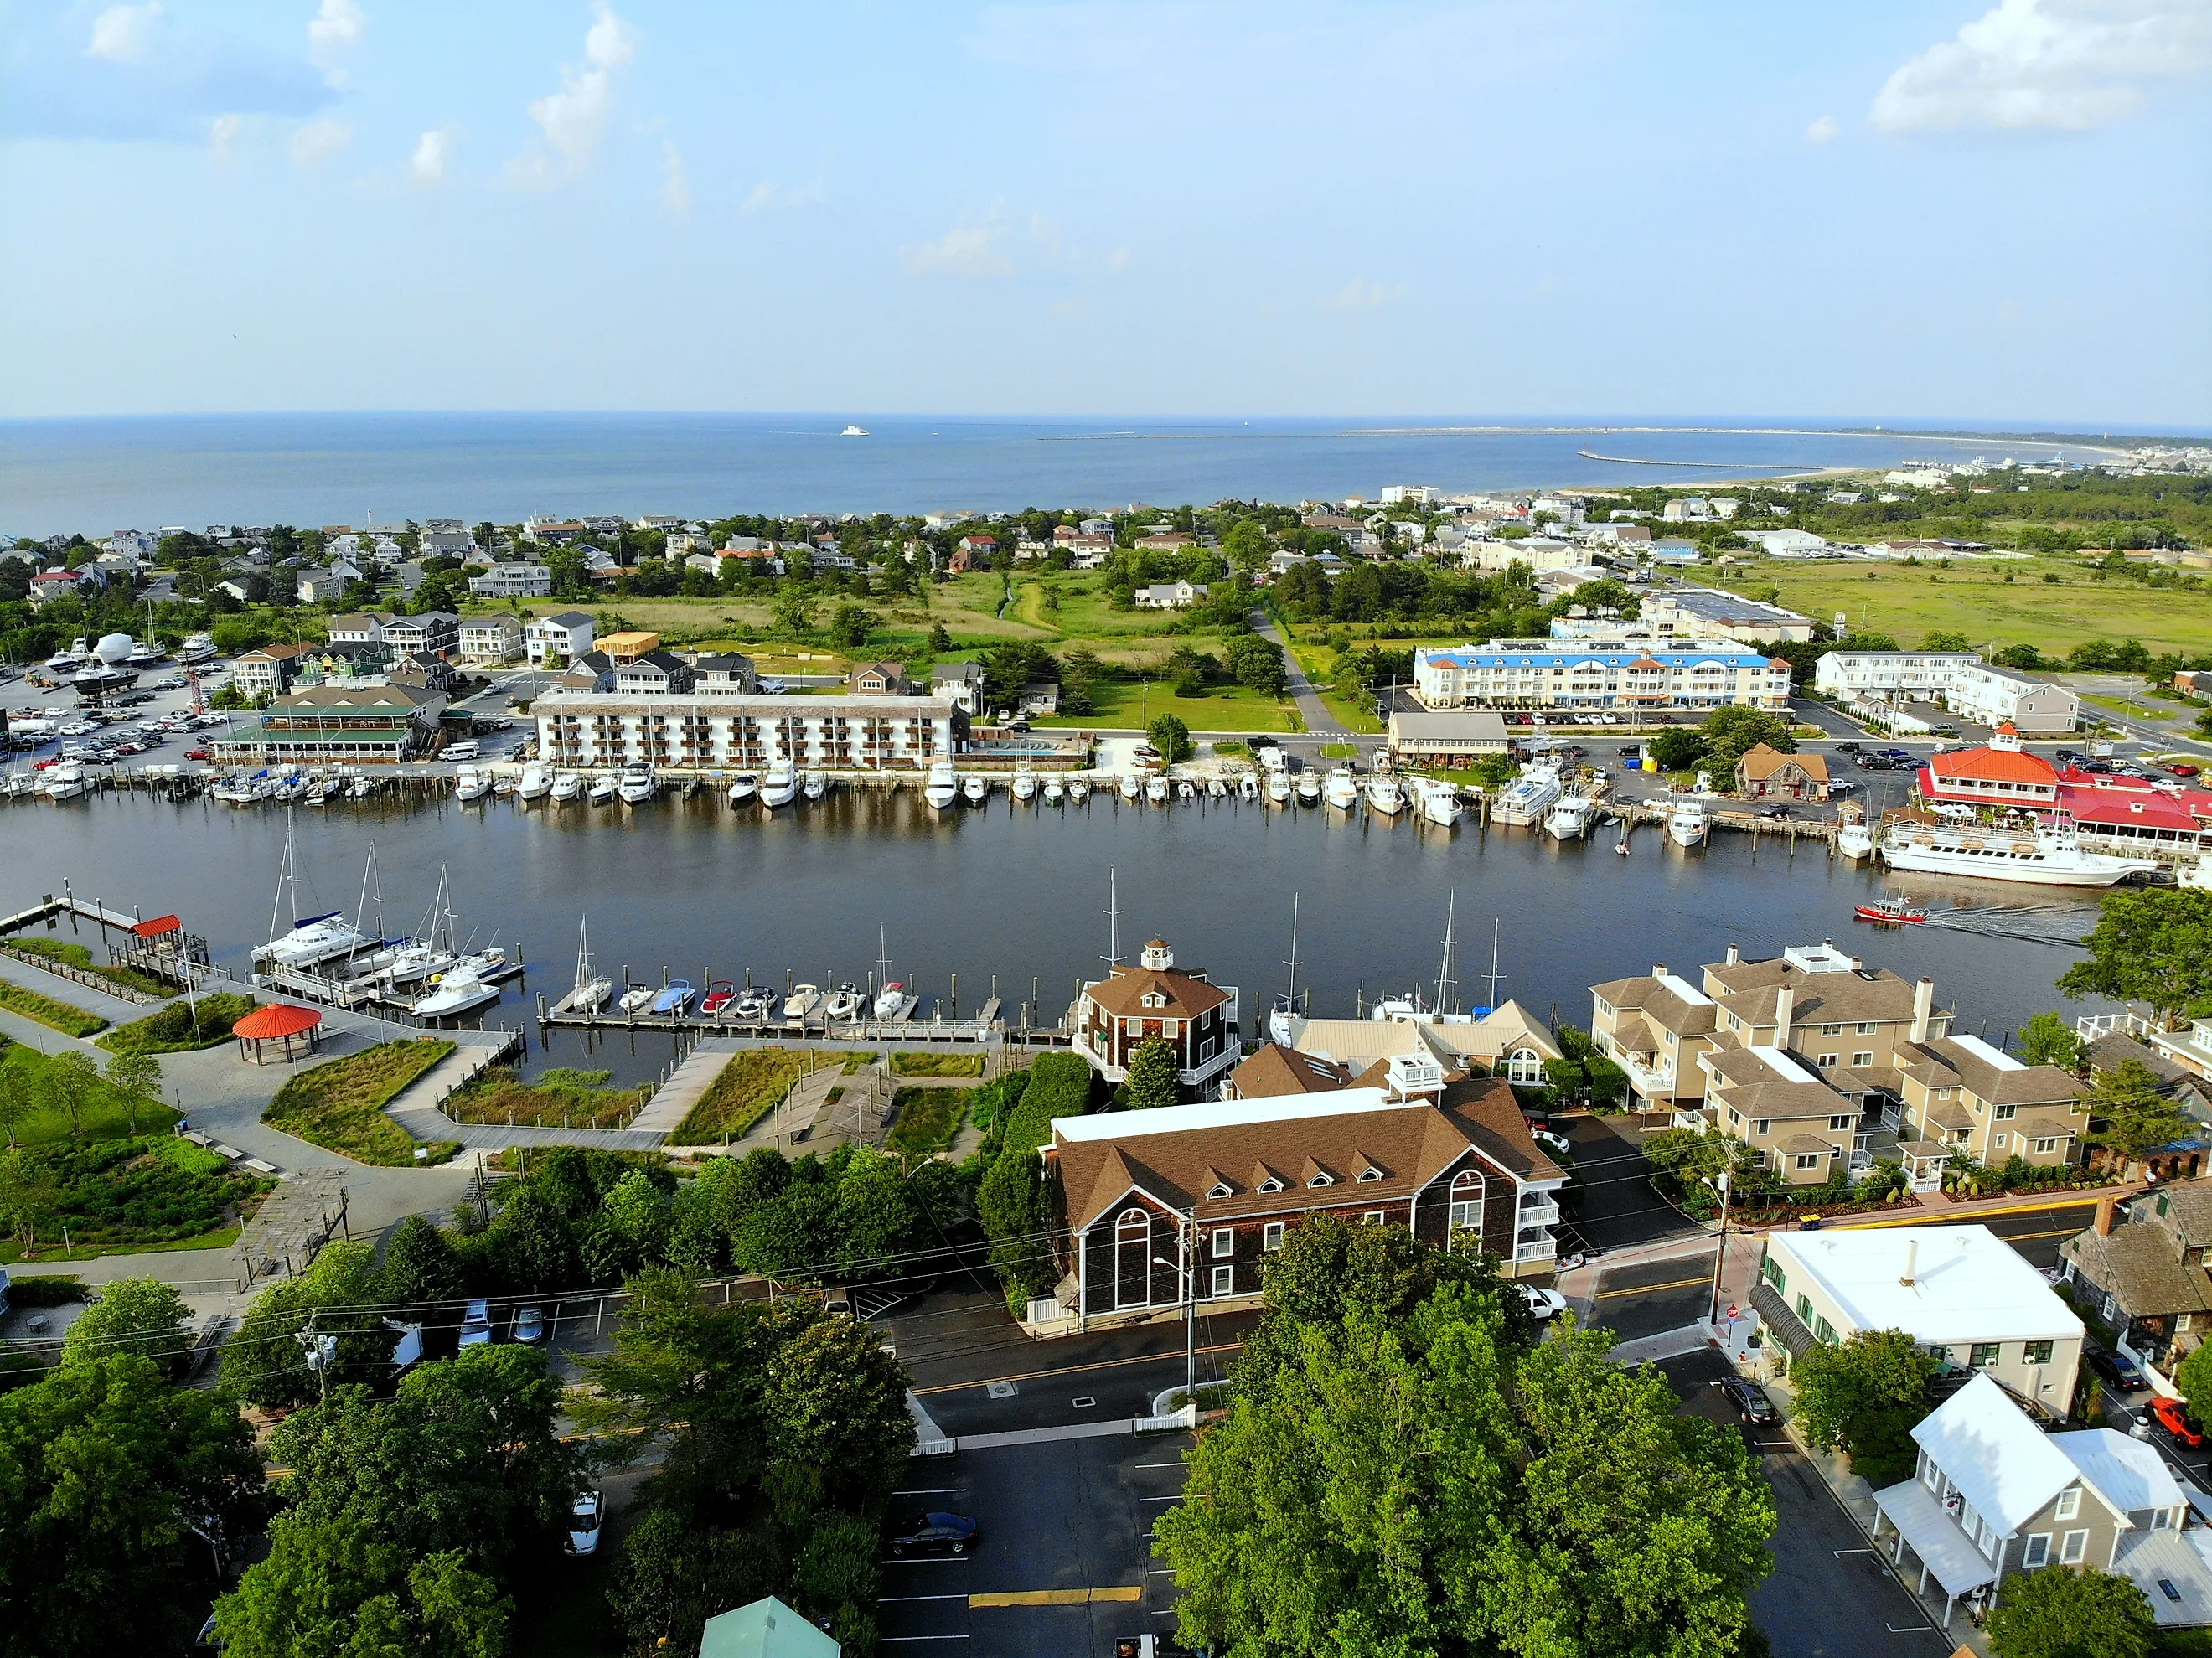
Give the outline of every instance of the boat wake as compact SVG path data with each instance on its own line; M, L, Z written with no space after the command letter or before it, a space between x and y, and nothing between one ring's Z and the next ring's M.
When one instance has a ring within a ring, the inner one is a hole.
M2096 912L2061 905L1970 907L1929 912L1925 925L1989 937L2067 948L2080 948L2095 920Z

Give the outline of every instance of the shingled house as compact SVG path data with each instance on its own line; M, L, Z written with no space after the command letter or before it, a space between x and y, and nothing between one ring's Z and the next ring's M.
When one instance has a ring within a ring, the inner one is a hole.
M2115 1330L2121 1352L2171 1375L2172 1368L2212 1332L2212 1275L2207 1275L2206 1250L2212 1243L2212 1180L2194 1180L2154 1189L2130 1201L2121 1221L2115 1196L2100 1199L2093 1225L2064 1242L2059 1259L2066 1280L2087 1297L2083 1303Z
M1165 1039L1176 1049L1178 1082L1185 1090L1203 1092L1234 1066L1240 1056L1237 989L1212 985L1203 970L1176 969L1171 946L1157 938L1146 944L1136 969L1114 964L1108 979L1085 985L1078 1005L1074 1046L1110 1083L1126 1081L1130 1057L1139 1044L1154 1036Z
M1479 1247L1500 1257L1506 1272L1549 1270L1556 1258L1557 1196L1567 1176L1536 1145L1505 1080L1450 1078L1432 1061L1400 1055L1386 1062L1382 1085L1055 1120L1045 1156L1056 1180L1066 1227L1059 1246L1062 1299L1083 1322L1180 1307L1188 1269L1195 1300L1221 1303L1258 1295L1264 1258L1281 1247L1288 1229L1318 1213L1407 1227L1425 1242Z

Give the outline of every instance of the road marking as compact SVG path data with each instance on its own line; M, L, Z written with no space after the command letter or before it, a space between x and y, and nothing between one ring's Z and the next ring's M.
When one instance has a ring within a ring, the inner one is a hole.
M940 1494L962 1494L967 1488L917 1488L894 1491L893 1496L903 1496Z
M1710 1274L1698 1277L1649 1285L1640 1285L1599 1291L1595 1298L1601 1299L1645 1294L1690 1287L1710 1287L1711 1281Z
M1145 1573L1147 1576L1158 1575L1174 1575L1175 1569L1150 1569Z
M878 1563L882 1564L969 1564L972 1558L963 1553L937 1556L908 1556L892 1557Z
M1863 1553L1874 1553L1875 1551L1870 1547L1863 1548L1839 1549L1832 1552L1838 1558L1846 1555Z
M959 1600L963 1601L969 1597L963 1594L940 1594L885 1597L879 1597L879 1604L884 1604Z
M1775 1448L1795 1449L1794 1442L1787 1441L1781 1442L1752 1442L1755 1448Z
M1090 1363L1017 1374L995 1380L1017 1382L1083 1373L1097 1370L1170 1362L1174 1356L1171 1352L1100 1361ZM981 1379L940 1384L911 1389L919 1396L972 1388L988 1383ZM1242 1342L1231 1342L1198 1348L1197 1352L1207 1354L1241 1351Z
M1055 1589L981 1593L968 1597L970 1608L1053 1606L1076 1606L1139 1601L1144 1593L1139 1586L1120 1586L1109 1588Z
M1095 1396L1085 1395L1077 1397L1072 1400L1072 1408L1078 1409L1095 1408L1097 1401Z
M1176 1503L1182 1500L1180 1493L1173 1495L1153 1497L1141 1497L1136 1499L1141 1503Z
M2003 1241L2010 1242L2035 1240L2057 1236L2072 1236L2080 1230L2076 1228L2062 1228L2024 1234L1996 1234Z
M1902 1629L1893 1625L1885 1625L1891 1633L1932 1632L1933 1625L1910 1626Z
M1188 1465L1180 1461L1163 1464L1152 1464L1133 1465L1133 1468L1150 1470L1174 1469L1177 1470L1183 1469Z
M2051 1210L2093 1206L2102 1199L2095 1195L2061 1200L2047 1199L2034 1199L2001 1209L1984 1210L1932 1223L1922 1213L1862 1222L1839 1221L1826 1224L1833 1230L1865 1230L1909 1225L1978 1224L1992 1217ZM2136 1194L2124 1187L2118 1193L2124 1197Z
M973 1638L968 1634L948 1634L895 1637L878 1637L879 1642L884 1644L904 1642L935 1641L941 1640L965 1640Z

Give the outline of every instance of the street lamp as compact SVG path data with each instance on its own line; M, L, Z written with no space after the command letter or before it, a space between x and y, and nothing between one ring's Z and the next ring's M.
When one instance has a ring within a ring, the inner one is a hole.
M1194 1316L1196 1260L1194 1209L1187 1214L1177 1214L1177 1234L1183 1260L1180 1264L1157 1254L1152 1258L1153 1263L1179 1272L1182 1281L1179 1285L1179 1297L1182 1303L1186 1332L1186 1400L1195 1406L1194 1354Z

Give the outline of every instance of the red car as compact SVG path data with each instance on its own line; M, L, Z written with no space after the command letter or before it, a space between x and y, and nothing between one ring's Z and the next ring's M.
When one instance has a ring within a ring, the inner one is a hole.
M738 988L729 981L714 981L711 985L702 1004L702 1012L709 1017L717 1016L733 1005L738 995Z
M2185 762L2176 762L2166 765L2164 769L2172 775L2187 778L2197 777L2202 769L2195 764Z
M211 759L211 752L204 749L187 750L185 757L188 760L197 762L206 762Z
M2188 1415L2184 1402L2163 1394L2152 1399L2150 1408L2160 1424L2175 1438L2191 1448L2201 1448L2206 1441L2203 1429Z

